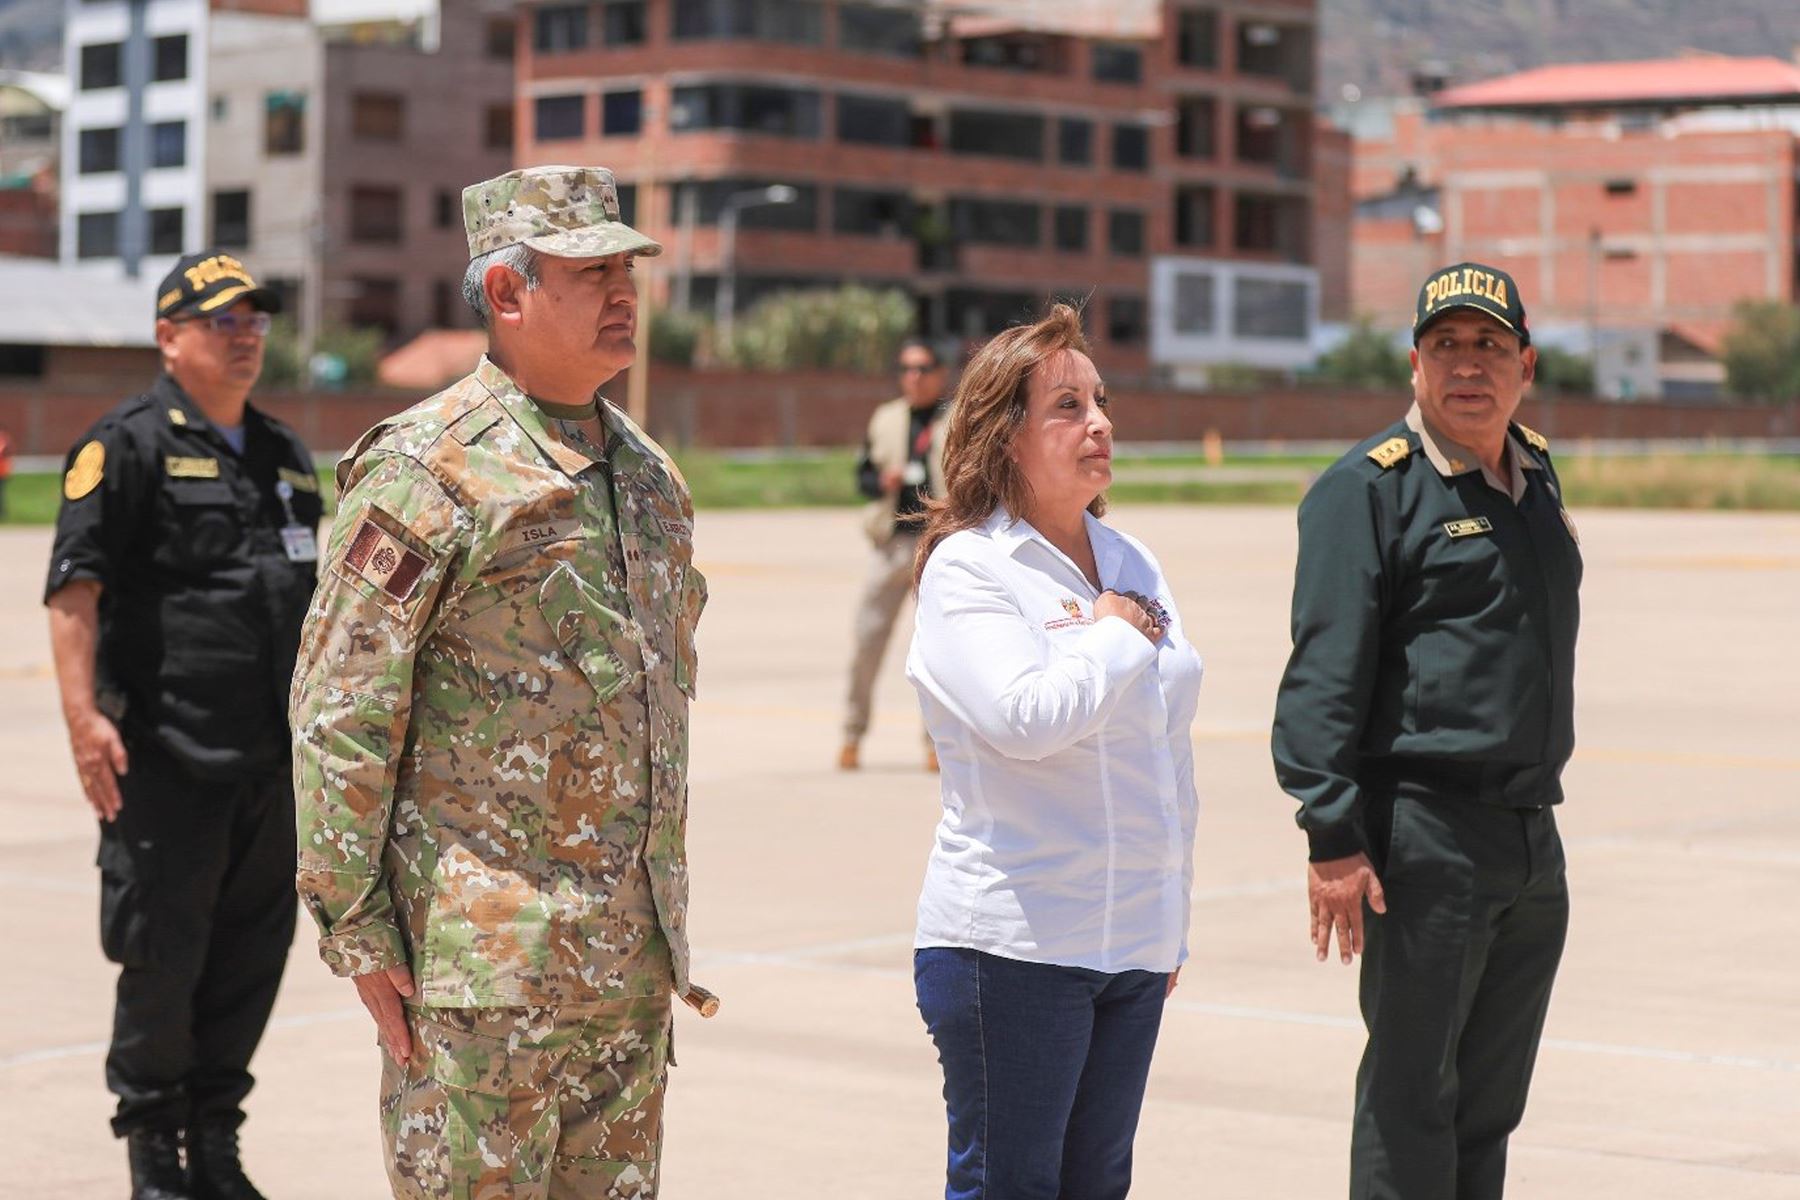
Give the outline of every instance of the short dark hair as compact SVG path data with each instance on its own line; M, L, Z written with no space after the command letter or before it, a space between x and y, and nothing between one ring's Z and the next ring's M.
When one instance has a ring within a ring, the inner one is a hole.
M931 356L931 365L933 369L941 369L944 365L943 359L934 345L926 339L917 337L910 337L901 342L895 353L896 362L900 355L909 350L923 350Z

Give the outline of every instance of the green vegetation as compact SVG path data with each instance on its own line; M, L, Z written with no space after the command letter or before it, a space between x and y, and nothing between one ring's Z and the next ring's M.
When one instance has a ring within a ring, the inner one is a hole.
M1722 357L1726 366L1727 388L1732 394L1747 399L1774 402L1800 398L1800 306L1771 300L1744 301L1734 307L1734 323L1722 341Z
M1716 454L1585 457L1564 451L1556 461L1570 508L1622 507L1674 509L1800 511L1800 457ZM854 485L854 454L842 450L748 459L698 451L683 451L677 456L699 509L762 507L851 507L863 502ZM1333 461L1329 456L1288 456L1232 459L1215 468L1195 454L1165 457L1121 457L1117 463L1119 479L1109 494L1116 503L1216 503L1295 504L1311 476ZM8 484L6 525L46 525L54 520L60 495L57 475L18 475ZM319 471L328 506L334 491L330 469Z
M834 369L876 373L887 373L899 345L912 330L916 316L913 303L903 291L850 286L839 289L783 293L762 301L734 323L730 345L715 347L717 357L728 364L753 369Z
M1539 346L1535 378L1535 388L1575 396L1590 396L1594 394L1595 375L1593 363L1588 356L1571 352L1555 346Z
M330 380L329 387L372 385L383 349L383 336L380 330L369 328L350 329L333 327L321 331L314 349L315 356L326 355L336 359L342 368L341 377ZM303 360L298 329L292 317L282 316L276 318L268 338L261 381L265 387L304 388L312 386L308 363Z
M1410 381L1411 369L1408 355L1393 338L1376 327L1369 317L1360 317L1344 340L1320 357L1304 377L1310 381L1350 388L1381 390L1404 387Z

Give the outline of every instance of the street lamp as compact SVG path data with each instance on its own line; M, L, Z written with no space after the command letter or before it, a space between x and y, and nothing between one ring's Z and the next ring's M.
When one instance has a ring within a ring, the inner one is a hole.
M798 199L798 190L791 186L778 184L731 193L723 203L719 220L720 236L720 276L715 298L715 325L718 344L722 347L730 343L735 307L735 244L739 214L743 209L766 204L792 204Z

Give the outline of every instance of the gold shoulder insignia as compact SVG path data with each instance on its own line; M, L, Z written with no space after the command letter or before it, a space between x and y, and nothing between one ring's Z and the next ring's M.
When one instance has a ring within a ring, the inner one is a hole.
M189 422L184 412L176 407L170 407L167 411L168 418L171 424L178 426L186 426Z
M1384 470L1390 469L1410 455L1411 451L1410 444L1406 438L1396 436L1367 451L1367 457L1378 464Z
M1546 437L1519 423L1518 430L1530 446L1541 452L1547 451L1549 443Z
M88 495L99 485L103 478L105 455L105 447L98 441L90 441L76 456L64 479L63 486L64 497L70 501L77 501Z

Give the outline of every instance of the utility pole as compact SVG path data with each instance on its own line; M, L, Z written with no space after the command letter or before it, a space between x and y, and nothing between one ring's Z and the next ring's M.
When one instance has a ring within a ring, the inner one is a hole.
M143 175L149 165L144 109L144 93L149 81L151 55L146 20L147 0L128 0L128 34L121 49L121 66L126 99L126 118L121 134L120 163L125 183L125 197L119 217L118 247L126 278L137 279L141 268L141 260L148 250L147 219L143 203Z

